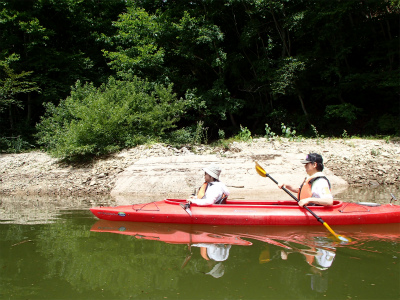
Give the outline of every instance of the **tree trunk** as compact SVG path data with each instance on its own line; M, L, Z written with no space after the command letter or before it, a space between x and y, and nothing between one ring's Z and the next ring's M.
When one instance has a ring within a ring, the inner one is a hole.
M235 127L237 127L237 124L234 118L234 117L230 111L229 114L228 112L232 125Z
M10 127L12 134L14 131L14 125L12 111L12 106L13 105L9 104L9 117Z
M300 92L296 92L298 93L298 97L301 104L302 109L306 118L307 122L311 125L311 123L309 119L308 114L305 107L303 99Z
M284 29L280 27L273 11L271 9L270 13L272 14L275 26L277 30L282 41L282 57L290 56L290 50L287 45L286 38L286 34L285 29Z
M32 114L32 99L30 91L27 96L28 97L27 100L27 122L29 125L31 120Z

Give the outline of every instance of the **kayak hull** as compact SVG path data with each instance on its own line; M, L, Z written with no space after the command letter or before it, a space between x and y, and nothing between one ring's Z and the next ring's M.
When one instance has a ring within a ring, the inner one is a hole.
M90 209L93 214L100 219L113 221L188 224L231 225L243 225L247 226L258 225L271 225L275 226L286 225L316 225L321 224L306 210L298 206L296 202L292 201L233 200L228 200L226 204L203 206L199 206L192 204L189 210L185 210L180 204L184 204L187 200L179 199L165 199L165 200L142 204L111 207L95 207ZM380 224L393 223L400 223L400 206L390 204L374 206L367 203L359 204L339 201L335 201L333 206L309 206L312 211L330 225Z

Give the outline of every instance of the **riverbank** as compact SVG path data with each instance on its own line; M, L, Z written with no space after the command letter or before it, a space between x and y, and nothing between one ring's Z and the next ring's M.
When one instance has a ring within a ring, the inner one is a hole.
M168 197L177 196L183 197L193 192L194 188L199 186L203 179L201 167L208 164L220 164L223 170L221 178L231 190L232 196L238 196L250 192L256 194L260 192L265 194L265 190L276 188L273 183L257 175L254 168L254 160L258 161L270 174L280 182L291 182L295 184L301 181L305 175L304 168L299 162L309 151L323 154L327 174L334 186L359 186L400 185L400 148L398 143L381 140L351 139L309 139L302 141L290 141L284 138L272 140L262 138L247 142L233 142L228 148L204 146L184 147L180 149L160 144L140 146L94 160L85 164L65 164L43 152L37 151L19 154L0 154L0 195L61 195L65 196L100 195L111 195L115 197L120 195L157 194Z

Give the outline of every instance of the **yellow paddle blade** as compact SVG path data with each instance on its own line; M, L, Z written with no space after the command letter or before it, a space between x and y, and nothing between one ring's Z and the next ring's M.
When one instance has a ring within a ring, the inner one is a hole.
M266 175L266 171L256 162L255 161L256 166L256 170L259 175L263 177L267 177Z
M259 259L259 263L261 264L266 263L270 261L271 261L270 252L268 247L267 249L263 250L260 254Z
M326 222L323 223L323 224L328 230L332 235L340 241L347 242L351 242L351 239L337 234L334 232Z

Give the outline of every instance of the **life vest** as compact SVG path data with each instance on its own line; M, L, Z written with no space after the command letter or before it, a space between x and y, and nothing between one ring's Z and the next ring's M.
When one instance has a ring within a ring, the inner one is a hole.
M202 186L200 188L197 195L197 199L202 199L204 196L208 186L208 183L206 182L204 182Z
M328 179L324 176L319 176L315 177L305 178L304 182L303 183L300 187L298 194L298 199L300 200L312 197L312 185L314 181L320 178L324 178L328 183L330 191L331 189L331 185Z
M200 188L197 195L197 199L202 199L205 195L206 191L208 187L208 183L206 182L204 182L202 186ZM216 204L225 204L227 197L227 195L223 194L222 194L221 198L217 199Z

